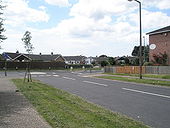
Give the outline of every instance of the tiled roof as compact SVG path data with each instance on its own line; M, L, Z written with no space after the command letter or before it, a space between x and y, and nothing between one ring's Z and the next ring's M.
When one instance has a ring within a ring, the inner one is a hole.
M67 61L81 61L85 59L87 57L83 56L63 56L63 58Z
M160 34L158 33L170 32L170 26L166 26L166 27L156 30L152 31L148 33L147 34L147 35Z
M14 53L4 52L12 59L14 59L20 56L21 55L23 55L27 57L33 59L31 60L36 60L49 61L54 60L61 56L60 54L56 54L52 55L51 54L47 55L43 54L45 55L40 54L42 55L38 54L40 55L36 54L29 54L31 55L27 54L18 53Z

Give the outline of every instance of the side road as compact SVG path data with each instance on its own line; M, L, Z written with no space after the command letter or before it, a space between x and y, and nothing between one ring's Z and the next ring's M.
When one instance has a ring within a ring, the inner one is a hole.
M33 107L27 100L20 92L16 92L16 88L14 84L11 82L9 78L0 78L0 128L51 128L47 122L41 117Z

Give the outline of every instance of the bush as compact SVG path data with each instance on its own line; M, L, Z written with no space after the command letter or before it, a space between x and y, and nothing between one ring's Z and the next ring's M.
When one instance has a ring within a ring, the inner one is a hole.
M101 61L101 67L107 66L109 63L106 61Z
M146 62L142 65L147 66L153 66L153 62Z

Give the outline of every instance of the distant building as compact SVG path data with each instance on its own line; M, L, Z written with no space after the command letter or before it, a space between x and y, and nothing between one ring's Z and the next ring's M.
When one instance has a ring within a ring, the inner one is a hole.
M79 55L81 56L63 56L64 60L65 58L65 63L68 64L86 64L85 59L87 58L84 56Z
M162 54L166 53L168 57L167 64L170 65L170 26L168 26L163 28L150 32L146 34L149 35L149 43L150 47L149 54L149 61L153 61L154 60L153 56L156 55Z
M49 62L53 61L58 62L65 62L65 59L61 56L63 55L57 54L47 54L49 55L45 54L43 56L40 52L40 54L28 54L18 53L14 53L4 52L3 54L2 52L2 57L8 61L22 62L30 60L32 61L36 61Z

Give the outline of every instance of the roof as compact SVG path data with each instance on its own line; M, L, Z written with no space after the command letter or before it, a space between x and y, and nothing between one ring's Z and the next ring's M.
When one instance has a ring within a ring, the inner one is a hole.
M166 27L156 30L152 31L146 34L148 35L152 35L161 33L170 32L170 26L166 26Z
M50 53L50 55L46 54L42 55L41 53L41 55L39 54L35 55L37 54L29 54L31 55L26 54L24 54L28 56L33 60L39 60L48 61L55 60L62 55L58 54L51 55Z
M49 61L54 60L61 56L60 54L55 54L53 55L49 54L47 55L43 54L45 55L40 54L42 55L38 54L30 54L16 53L11 53L5 52L5 54L6 54L12 59L16 59L22 55L26 57L27 58L29 58L33 60L38 60Z
M87 57L83 56L63 56L63 58L67 61L82 61Z
M13 59L20 55L20 53L13 53L5 52L1 54L5 54L11 58L9 59Z

